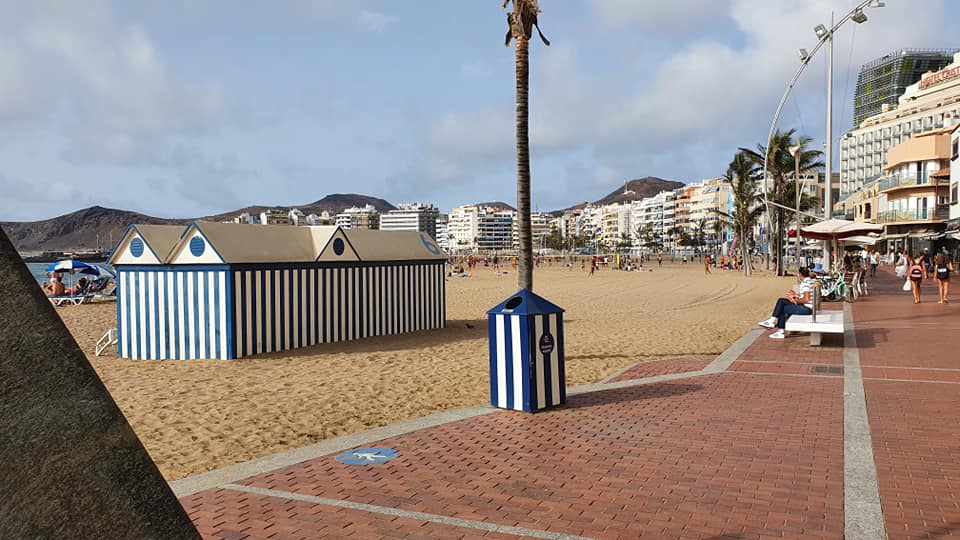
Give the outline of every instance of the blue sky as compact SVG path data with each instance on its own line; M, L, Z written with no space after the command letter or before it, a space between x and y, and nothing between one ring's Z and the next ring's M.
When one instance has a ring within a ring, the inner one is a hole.
M255 204L295 205L314 201L330 193L364 193L395 202L429 202L448 210L457 204L494 200L515 203L513 51L504 47L505 15L498 0L343 1L319 0L20 1L0 1L0 220L40 220L98 203L164 217L195 217ZM689 183L722 174L738 146L754 146L766 136L776 104L798 63L796 49L816 46L813 26L858 4L851 0L828 0L541 0L541 26L553 46L531 46L531 125L533 202L536 209L551 210L598 198L628 179L650 175ZM960 13L959 3L942 0L888 0L885 8L867 10L868 23L845 25L837 34L835 56L835 134L851 127L853 89L860 64L899 48L960 46L948 30ZM825 61L816 57L786 107L780 124L824 141Z

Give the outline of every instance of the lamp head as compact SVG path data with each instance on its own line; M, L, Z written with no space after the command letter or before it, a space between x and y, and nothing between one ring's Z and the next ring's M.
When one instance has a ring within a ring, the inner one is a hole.
M827 30L823 24L818 24L814 29L815 32L818 39L822 39L823 37L827 35Z
M801 62L805 62L809 59L809 55L808 51L804 48L800 48L802 49L799 49L799 55Z
M868 7L875 8L880 8L885 7L885 2L882 0L872 0L868 5Z
M865 14L861 9L857 9L851 16L851 20L859 24L863 23L867 20L867 16Z

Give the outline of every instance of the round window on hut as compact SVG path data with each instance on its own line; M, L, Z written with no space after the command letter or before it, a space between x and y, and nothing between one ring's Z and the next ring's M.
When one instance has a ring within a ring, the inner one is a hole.
M195 237L190 240L189 246L191 254L196 257L200 257L204 253L205 249L205 243L201 237Z
M345 250L345 246L343 240L337 237L333 242L333 250L335 254L339 256L343 254Z
M133 239L130 243L130 252L133 257L138 258L143 254L144 249L144 245L142 240L138 237Z
M512 298L508 300L505 306L505 309L510 310L516 309L523 301L522 297L517 296Z

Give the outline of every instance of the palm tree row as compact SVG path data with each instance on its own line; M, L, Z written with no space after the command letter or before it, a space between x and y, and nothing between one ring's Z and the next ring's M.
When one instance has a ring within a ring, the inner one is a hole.
M778 275L783 275L785 268L783 262L783 246L786 235L787 214L784 207L794 207L797 202L797 193L801 185L796 174L797 169L802 174L816 174L823 165L820 151L806 149L812 140L807 136L796 136L796 131L792 129L787 131L776 131L768 147L761 144L755 150L741 147L729 165L724 178L733 188L733 209L731 213L718 212L734 227L744 255L744 274L751 275L752 267L748 254L754 243L752 232L766 209L759 185L763 177L762 167L766 156L767 172L772 181L772 186L767 186L767 198L772 204L773 231L767 231L773 242ZM800 210L808 210L817 204L816 198L802 194L800 198Z

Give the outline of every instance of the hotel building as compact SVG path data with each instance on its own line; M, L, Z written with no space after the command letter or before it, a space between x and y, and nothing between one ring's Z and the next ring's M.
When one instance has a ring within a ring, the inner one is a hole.
M884 174L886 153L895 146L917 135L957 125L960 121L960 53L954 55L952 63L938 71L926 74L917 82L907 87L905 93L898 98L896 107L883 103L879 114L868 117L857 127L840 136L840 200L860 189L866 184Z
M440 210L432 205L426 205L418 203L411 204L401 204L398 209L388 211L380 215L380 230L395 230L416 231L426 233L433 239L437 239L437 222Z

